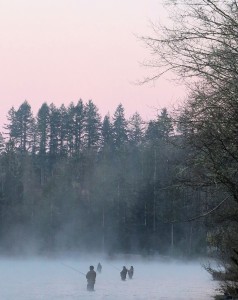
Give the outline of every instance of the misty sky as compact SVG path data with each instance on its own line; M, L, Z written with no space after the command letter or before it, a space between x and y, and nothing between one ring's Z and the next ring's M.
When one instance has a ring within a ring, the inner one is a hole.
M133 83L149 75L149 71L139 63L149 57L149 53L135 35L146 35L150 33L149 21L165 21L165 15L161 4L162 0L114 0L42 0L38 1L26 0L0 0L0 35L1 41L0 54L0 101L1 107L0 126L5 121L5 117L11 106L18 107L25 99L29 102L35 112L43 102L68 105L72 101L76 103L80 97L86 103L90 98L99 107L99 111L103 115L109 111L111 116L120 102L125 106L127 117L137 111L146 119L151 118L156 114L155 108L160 108L171 105L183 96L182 88L167 80L162 79L153 84L138 86Z

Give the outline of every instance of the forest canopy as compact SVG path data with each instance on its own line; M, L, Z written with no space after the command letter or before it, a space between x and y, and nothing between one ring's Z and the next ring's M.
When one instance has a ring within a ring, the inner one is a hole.
M183 161L187 151L177 146L181 140L180 134L175 134L175 128L171 117L165 107L153 120L146 123L137 112L130 118L126 120L124 108L120 103L112 116L101 117L95 104L91 100L85 103L80 99L76 105L72 103L67 107L43 103L36 115L32 113L30 104L25 101L17 108L11 108L8 115L8 122L1 145L0 164L0 204L1 218L0 239L1 251L15 252L34 251L41 253L56 251L94 251L110 253L117 252L151 254L172 253L180 255L192 255L206 253L207 235L204 222L200 220L186 222L189 217L201 214L209 204L207 193L205 188L195 189L188 187L184 188L178 181L178 175L184 167Z

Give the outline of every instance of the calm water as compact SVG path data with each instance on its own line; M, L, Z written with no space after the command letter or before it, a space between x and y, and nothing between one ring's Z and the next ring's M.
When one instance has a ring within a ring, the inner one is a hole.
M88 272L88 268L92 263L95 267L99 260L94 258L90 259L64 259L49 260L29 259L24 260L14 259L0 259L0 300L75 300L81 299L86 300L90 299L97 300L101 299L110 300L147 300L151 299L192 300L204 300L213 299L213 296L216 292L216 282L212 281L210 275L204 270L199 262L189 263L157 261L144 262L139 260L116 260L110 261L100 260L103 267L102 273L98 275L95 287L95 292L87 292L85 276L63 265L66 264L84 273ZM127 267L134 266L135 270L134 278L131 280L121 281L119 273L123 265Z

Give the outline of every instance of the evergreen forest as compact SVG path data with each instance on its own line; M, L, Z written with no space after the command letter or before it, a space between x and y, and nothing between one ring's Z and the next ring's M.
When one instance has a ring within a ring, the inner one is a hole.
M204 219L196 218L213 205L210 200L211 192L208 187L196 187L182 184L183 170L187 168L185 159L189 154L187 148L182 147L184 131L174 123L166 108L162 109L154 119L145 123L137 112L130 118L126 120L124 108L120 103L111 118L108 114L103 119L92 99L85 103L80 99L77 104L72 103L67 107L43 103L35 117L27 100L17 108L11 108L8 114L8 120L1 138L0 169L0 249L2 253L35 253L40 254L63 251L96 252L112 254L117 253L136 253L144 255L169 254L186 256L203 255L208 252L207 239L209 230Z

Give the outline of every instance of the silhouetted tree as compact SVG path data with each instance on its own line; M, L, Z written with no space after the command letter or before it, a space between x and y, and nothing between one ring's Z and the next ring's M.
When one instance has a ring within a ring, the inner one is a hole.
M98 148L99 146L101 135L101 118L98 112L98 109L92 101L93 100L89 100L87 104L86 102L85 109L85 136L84 136L86 148L88 149L93 148Z
M19 151L24 153L32 149L33 135L33 118L30 105L29 105L27 101L26 101L22 103L17 111L13 108L9 111L8 120L11 122L8 126L9 134L10 138L14 141L15 146Z
M127 122L125 118L124 107L123 108L122 104L119 104L115 111L114 115L113 116L113 129L114 145L116 150L122 150L125 146L128 140L128 133Z

